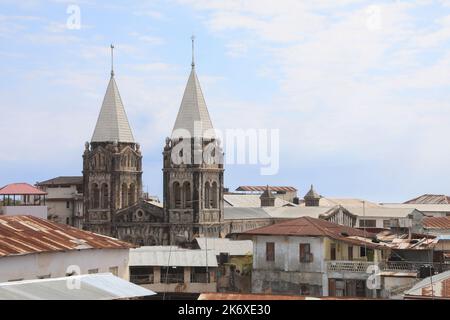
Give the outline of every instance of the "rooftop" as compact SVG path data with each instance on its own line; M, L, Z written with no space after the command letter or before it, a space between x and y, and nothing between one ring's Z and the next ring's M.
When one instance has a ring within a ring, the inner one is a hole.
M124 249L133 248L134 245L110 237L81 230L70 226L31 216L0 216L0 257L22 255L47 252L55 252L90 249Z
M61 176L54 178L40 182L39 182L35 185L42 186L49 186L58 185L56 186L65 185L79 185L83 184L83 177L81 176Z
M156 293L152 291L124 280L109 273L102 274L90 274L67 277L20 281L0 283L0 300L98 300L127 299L155 295ZM79 287L74 291L68 284L75 284L79 280Z
M224 194L224 198L225 206L238 207L252 207L256 208L261 207L260 195L256 194ZM298 206L291 202L282 199L275 196L275 207L290 206Z
M374 238L376 235L357 229L332 223L325 220L309 217L303 217L294 219L259 228L244 232L243 234L252 235L272 235L295 236L324 237L328 237L337 240L360 244L364 243L373 247L379 247L374 242L373 244L353 238L348 237L352 237Z
M228 253L232 256L238 256L253 255L253 242L250 240L231 240L227 238L205 238L201 237L195 239L199 246L201 250L213 250L217 256L221 253Z
M450 204L450 197L445 195L427 194L425 194L410 200L409 200L403 203L407 204Z
M218 267L216 255L214 250L186 249L173 246L143 246L138 248L130 250L130 257L129 266L159 266L192 267Z
M447 217L427 217L423 219L423 227L427 229L450 229L450 216L445 216Z
M426 278L419 282L410 289L405 292L405 298L424 298L428 299L435 298L446 299L450 299L450 270L442 273Z
M47 193L27 183L12 183L0 188L0 195L46 195Z
M243 191L260 192L264 192L267 188L267 186L240 186L235 190L238 191ZM270 190L276 192L296 192L297 190L296 188L289 186L269 186Z

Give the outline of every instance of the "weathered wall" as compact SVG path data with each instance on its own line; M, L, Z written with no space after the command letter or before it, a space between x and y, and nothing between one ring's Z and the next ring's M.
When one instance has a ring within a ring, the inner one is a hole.
M31 254L20 256L9 256L0 258L0 282L4 282L21 279L26 280L36 279L39 277L50 275L51 278L62 277L66 276L67 268L72 265L80 266L81 274L87 274L89 269L98 269L98 273L109 272L110 267L118 267L118 276L126 280L130 279L128 267L129 259L129 249L85 249L85 250L61 252L55 252L35 254Z

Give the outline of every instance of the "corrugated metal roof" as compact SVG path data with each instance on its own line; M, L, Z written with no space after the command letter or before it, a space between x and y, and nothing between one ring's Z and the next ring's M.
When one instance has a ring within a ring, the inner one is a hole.
M423 219L423 227L427 229L450 229L450 217L446 216L447 217L427 217Z
M416 296L427 297L450 298L450 271L445 271L445 272L426 278L419 282L410 289L405 292L405 296ZM433 284L433 286L430 285Z
M27 183L12 183L0 188L0 195L46 195L47 193Z
M337 198L321 197L319 201L319 206L333 206L340 205L346 207L362 207L364 206L363 202L365 202L365 206L366 208L373 207L373 208L380 207L380 205L376 203L369 201L356 198Z
M223 252L224 253L228 253L232 256L238 256L253 255L253 242L250 240L231 240L227 238L205 238L201 237L195 239L199 246L201 250L213 250L217 256L218 255Z
M445 195L427 194L425 194L410 200L409 200L403 203L407 204L450 204L450 197Z
M217 260L214 250L185 249L172 246L145 246L130 250L130 257L129 266L152 266L197 267L218 267Z
M301 217L303 218L294 219L255 229L244 232L243 234L254 235L278 235L297 236L328 237L337 240L359 244L364 244L371 247L381 247L381 245L364 241L361 241L355 238L348 238L351 237L375 238L375 235L358 229L332 223L325 220L308 217Z
M233 207L252 207L256 208L261 207L260 195L254 194L224 194L224 201ZM282 199L275 196L275 204L274 202L275 207L290 206L298 206L291 202Z
M347 210L353 214L359 216L361 219L365 215L366 218L375 217L399 218L404 218L413 213L415 209L413 208L398 208L376 207L378 208L372 207L366 207L365 210L361 207L344 206Z
M112 75L110 79L95 128L91 141L92 142L123 142L134 143L134 139L120 95L118 88L113 75Z
M5 256L22 255L45 252L64 251L86 249L125 249L135 247L132 244L102 235L78 229L70 226L31 216L0 216L0 258Z
M60 176L55 178L54 178L40 182L39 182L35 185L42 186L63 185L79 185L83 184L83 177L81 176Z
M155 295L156 293L152 291L124 280L115 276L110 273L92 274L58 278L18 281L14 282L0 283L0 300L100 300L123 299L141 297ZM78 280L79 287L74 287Z
M190 74L184 93L180 107L172 133L172 138L186 137L183 131L189 134L188 138L195 137L199 137L210 138L214 137L213 127L199 81L196 74L194 66Z
M225 220L254 219L269 219L272 217L262 208L252 208L228 207L224 207L224 218Z
M450 212L450 204L408 204L388 203L382 203L381 205L382 207L397 208L411 208L416 209L423 212Z
M266 190L267 186L240 186L235 190L238 191L247 191L258 192L262 192ZM289 186L269 186L272 191L279 192L296 192L297 190L296 188Z

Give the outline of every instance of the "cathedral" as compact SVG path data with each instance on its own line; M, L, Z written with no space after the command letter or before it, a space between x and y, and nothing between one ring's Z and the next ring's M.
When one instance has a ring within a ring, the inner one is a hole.
M223 202L224 183L223 152L215 135L212 123L195 69L194 59L192 59L191 70L172 132L166 139L163 149L163 205L144 199L142 189L142 147L135 141L116 82L113 68L91 141L86 143L83 158L83 200L85 219L83 228L90 231L112 236L139 245L161 245L190 243L197 236L223 237L226 233L224 221Z

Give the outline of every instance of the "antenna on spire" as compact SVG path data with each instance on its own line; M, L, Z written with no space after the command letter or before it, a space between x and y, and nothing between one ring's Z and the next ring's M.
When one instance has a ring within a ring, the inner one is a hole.
M114 76L114 64L113 66L114 58L113 52L114 48L114 45L112 44L110 45L111 51L111 76Z
M192 46L192 61L191 65L193 69L195 67L194 56L194 45L195 35L193 35L191 36Z

